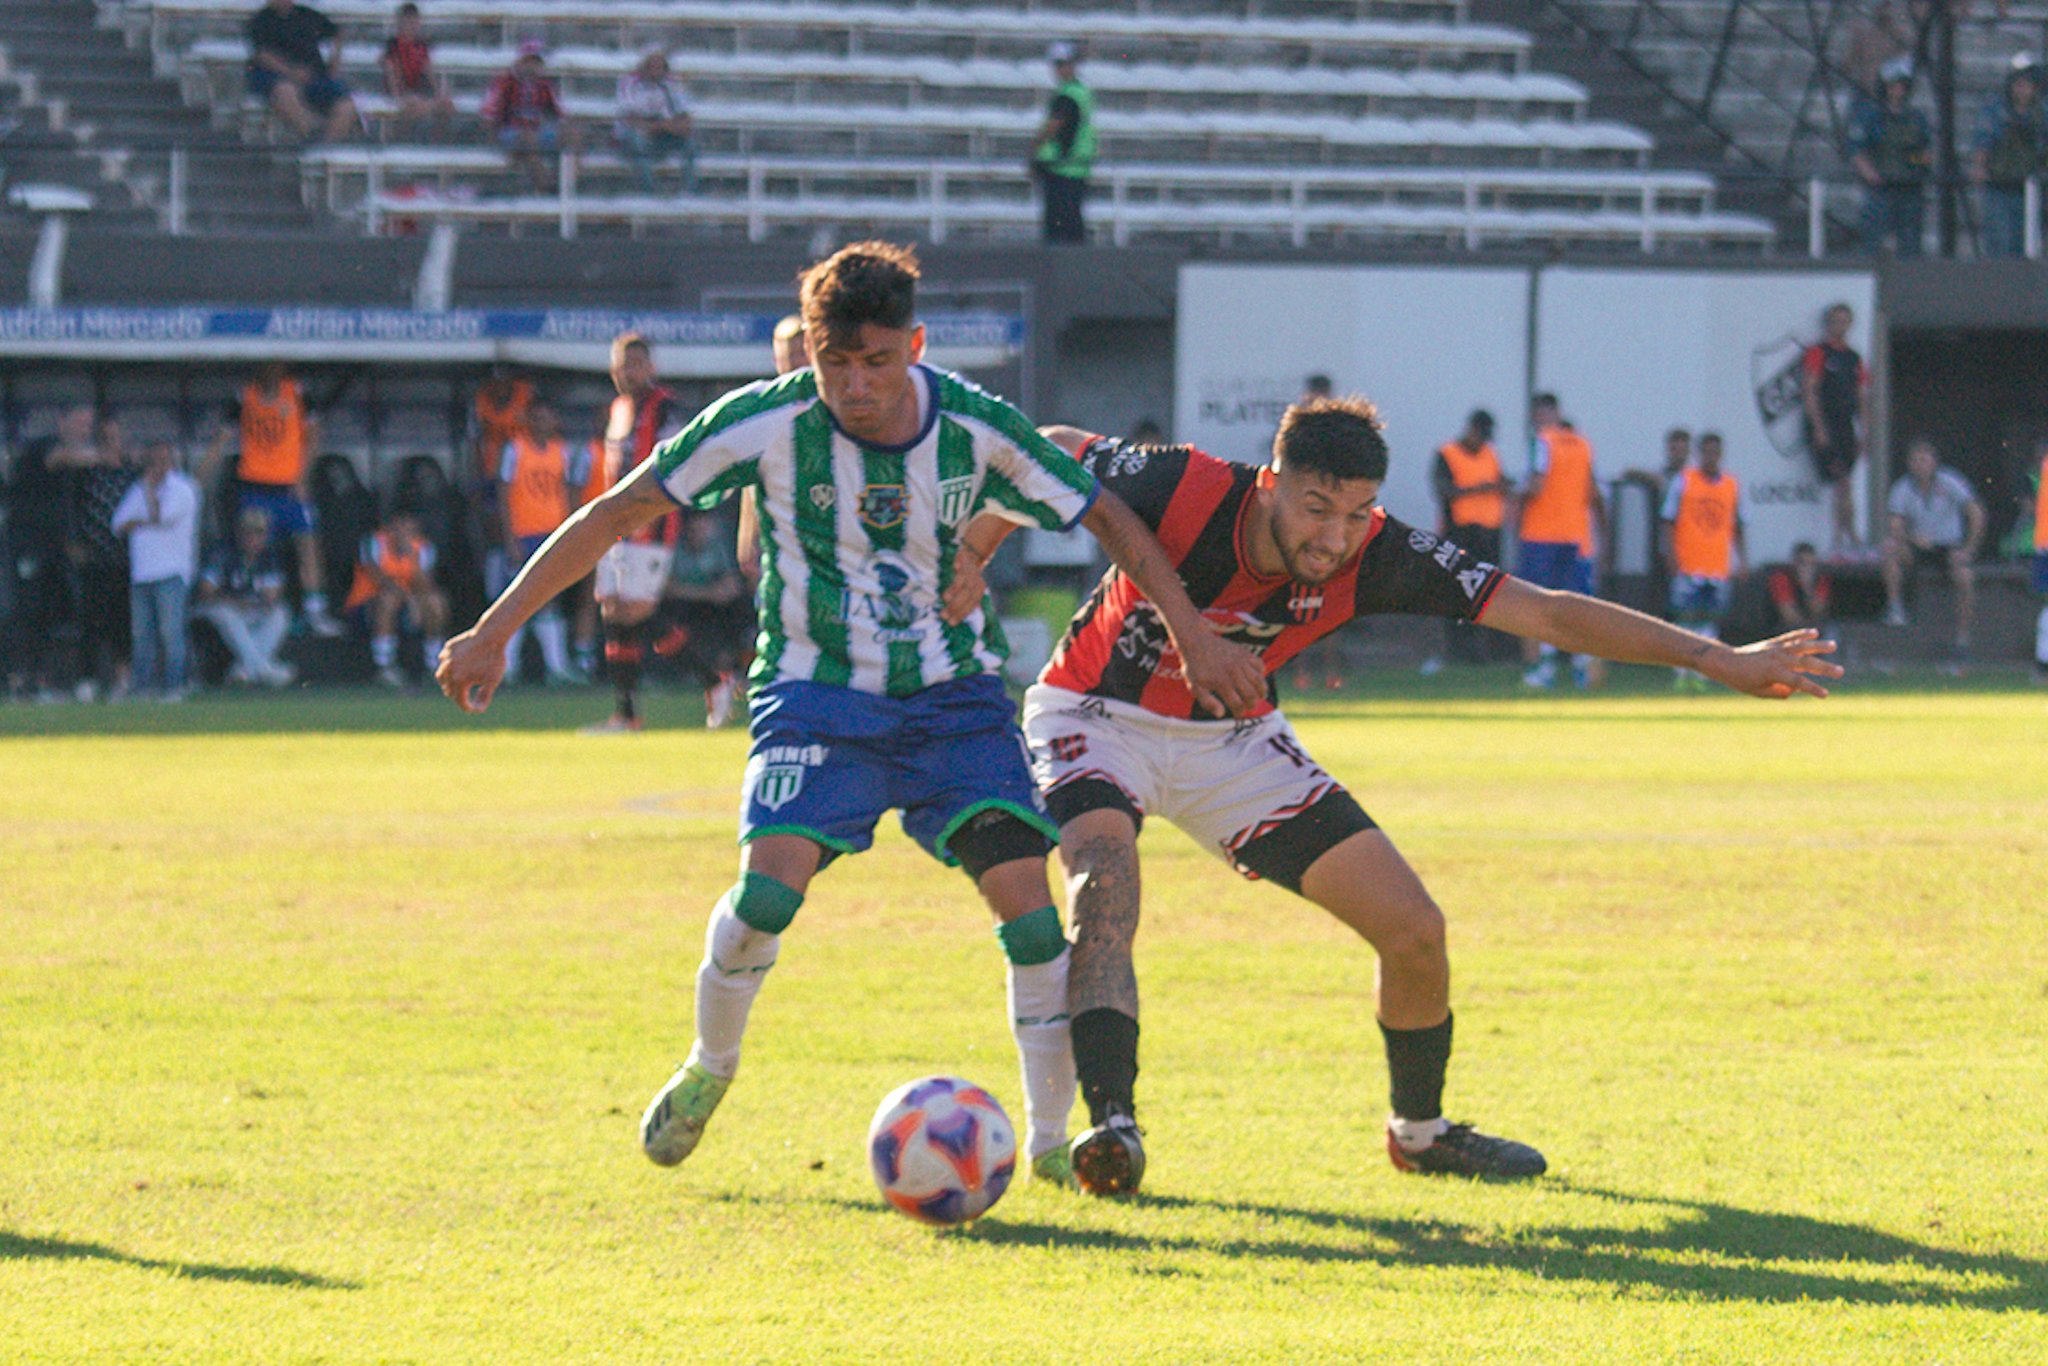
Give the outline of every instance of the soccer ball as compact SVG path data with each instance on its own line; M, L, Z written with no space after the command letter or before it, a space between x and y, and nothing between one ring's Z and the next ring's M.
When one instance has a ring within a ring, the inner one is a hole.
M984 1213L1002 1197L1015 1172L1017 1149L1016 1133L1001 1106L988 1092L958 1077L930 1076L908 1082L883 1098L869 1130L868 1147L870 1167L884 1199L907 1216L926 1223L948 1225L966 1222Z

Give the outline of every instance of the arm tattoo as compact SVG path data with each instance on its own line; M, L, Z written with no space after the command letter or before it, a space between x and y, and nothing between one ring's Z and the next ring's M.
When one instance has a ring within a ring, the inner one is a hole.
M1114 837L1098 837L1060 851L1069 877L1070 915L1074 935L1069 972L1069 1009L1072 1014L1105 1007L1137 1019L1138 994L1131 952L1139 918L1140 882L1136 848L1130 841Z

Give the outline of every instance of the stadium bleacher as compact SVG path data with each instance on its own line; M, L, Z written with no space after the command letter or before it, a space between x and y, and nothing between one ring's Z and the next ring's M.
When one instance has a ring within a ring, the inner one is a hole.
M1475 248L1504 243L1757 250L1774 236L1765 220L1717 210L1707 176L1650 169L1653 141L1638 128L1588 117L1588 92L1574 81L1528 69L1529 35L1505 26L1470 22L1461 2L1252 4L1244 0L1114 10L838 3L827 0L609 0L440 0L424 8L438 68L468 115L521 40L543 39L568 112L586 126L585 147L555 197L517 193L496 152L476 146L366 146L311 150L299 159L308 203L373 233L432 220L573 233L610 224L631 233L681 230L748 239L911 228L935 240L1031 240L1038 224L1024 165L1045 94L1047 37L1071 33L1085 41L1102 145L1094 214L1101 242L1421 242ZM266 117L243 93L245 0L102 0L102 6L215 121L259 140ZM627 169L605 149L616 80L649 47L663 47L691 93L702 184L696 196L628 194ZM333 0L321 7L350 31L344 69L373 125L389 112L374 65L392 8L382 0Z

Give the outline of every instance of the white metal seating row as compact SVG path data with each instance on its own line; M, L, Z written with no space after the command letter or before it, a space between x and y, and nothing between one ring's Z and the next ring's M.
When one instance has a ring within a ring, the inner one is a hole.
M1585 88L1565 78L1534 73L1316 67L1238 66L1102 62L1090 64L1086 77L1103 110L1165 106L1241 108L1248 104L1330 112L1380 112L1386 105L1413 102L1521 117L1582 117L1587 99ZM816 53L716 53L680 51L671 55L671 71L695 92L738 94L770 84L823 98L848 85L912 103L935 94L976 93L1027 108L1047 98L1048 79L1044 63L984 58L960 61L923 57L834 56ZM548 68L566 92L610 93L618 78L635 68L642 54L621 48L562 47L548 53ZM241 38L199 39L184 50L181 65L188 89L203 82L215 100L240 86L249 51ZM454 87L486 83L512 64L515 48L448 44L435 49L436 68ZM343 71L375 89L380 82L381 43L351 42L344 45Z
M1734 214L1506 209L1398 205L1182 204L1163 202L1110 204L1093 212L1119 242L1138 237L1262 237L1306 247L1312 242L1367 238L1423 239L1475 248L1491 243L1534 240L1635 243L1648 251L1665 242L1758 248L1769 245L1774 229L1762 220ZM1038 233L1039 217L1030 203L910 201L871 197L755 198L732 200L628 196L587 198L570 191L560 195L487 200L426 194L378 196L369 205L372 226L396 217L414 221L549 225L570 238L586 223L622 223L637 234L650 226L740 227L754 240L764 240L776 227L846 230L908 228L940 242L957 233L1024 239Z
M1713 206L1714 181L1704 173L1643 171L1215 166L1164 163L1107 165L1097 179L1096 198L1109 206L1172 202L1189 208L1236 203L1277 204L1299 208L1426 202L1472 209L1517 206L1662 213L1707 213ZM1028 205L1032 187L1016 166L976 161L807 157L752 158L713 156L698 160L703 198L816 197L827 192L946 205L992 199ZM509 161L495 149L476 147L343 147L312 149L301 158L306 198L336 212L355 212L404 184L415 195L423 182L442 195L511 177ZM578 187L625 182L629 167L616 155L598 152L579 155L573 173Z
M431 37L489 36L502 45L537 36L566 44L587 33L626 47L663 43L720 50L801 46L846 53L899 51L921 45L953 56L1041 56L1050 37L1085 40L1091 56L1132 59L1147 55L1228 54L1240 58L1262 49L1290 62L1462 67L1476 65L1518 70L1525 66L1532 40L1521 30L1467 23L1137 14L1075 15L1071 24L1054 24L1046 15L1009 10L824 3L813 0L619 0L596 8L585 0L427 0L424 17ZM119 13L132 32L146 29L153 50L166 61L192 36L239 34L251 8L247 0L130 0ZM325 0L319 7L339 24L387 31L393 6L386 0Z

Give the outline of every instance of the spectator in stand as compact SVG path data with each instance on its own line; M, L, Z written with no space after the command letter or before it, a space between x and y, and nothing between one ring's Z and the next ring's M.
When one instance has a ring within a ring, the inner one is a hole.
M1982 222L1982 254L1988 257L2013 257L2023 254L2025 239L2025 181L2048 172L2048 108L2041 99L2041 71L2036 57L2024 53L2014 57L2002 93L1983 106L1972 135L1969 174L1981 187Z
M684 193L693 194L697 191L696 152L687 95L682 85L670 75L666 53L656 50L645 54L635 70L620 77L616 94L617 112L613 135L634 170L643 194L655 193L654 168L673 156L682 171Z
M307 499L311 457L318 443L319 423L310 413L299 388L281 362L260 365L255 378L227 408L226 419L234 423L240 439L234 475L238 482L237 511L257 507L269 520L273 539L292 538L297 553L304 612L309 627L321 637L339 637L343 629L328 610L313 511ZM201 463L200 482L210 488L230 435L225 422Z
M1501 561L1502 526L1512 485L1505 476L1492 439L1496 424L1490 411L1476 408L1468 417L1460 436L1438 448L1432 470L1432 485L1440 507L1439 528L1449 540L1481 561L1497 564ZM1446 654L1464 663L1484 663L1488 654L1486 640L1462 621L1446 620ZM1436 672L1425 662L1424 673Z
M1956 594L1953 668L1966 664L1974 614L1974 559L1987 525L1986 513L1967 480L1940 464L1932 441L1918 437L1908 445L1907 472L1894 483L1888 499L1890 534L1884 553L1883 578L1887 599L1885 625L1899 627L1910 624L1903 598L1908 574L1924 568L1941 569L1948 575Z
M755 617L751 599L734 550L728 520L717 512L688 512L683 515L682 529L666 589L670 619L685 632L681 653L684 663L696 673L704 689L707 728L719 729L731 721L744 694L738 671Z
M289 626L289 613L284 603L285 574L270 536L268 519L253 507L238 514L233 541L217 549L202 570L198 585L195 615L212 624L235 659L228 676L230 682L283 688L295 680L295 671L277 656Z
M1519 500L1520 576L1540 587L1591 594L1593 589L1592 565L1586 551L1604 514L1591 445L1563 416L1555 394L1539 393L1532 398L1530 420L1534 430L1527 474ZM1525 687L1548 688L1556 683L1556 648L1546 643L1537 648L1523 679ZM1581 688L1593 686L1598 676L1588 655L1573 657L1574 679Z
M527 429L514 435L502 449L499 477L505 527L504 554L508 581L570 515L575 494L580 492L589 478L588 447L572 448L563 438L558 417L551 406L536 401L528 411ZM586 681L570 668L566 625L559 604L551 600L530 622L541 646L548 682L555 684L574 684ZM525 626L520 627L507 644L505 682L519 680Z
M80 635L79 701L91 701L103 691L110 699L122 699L129 692L130 662L129 566L126 542L113 529L113 514L136 477L117 420L103 415L97 423L88 463L71 470L67 530L67 551L75 577Z
M80 405L63 411L53 434L31 440L22 447L7 478L5 502L10 561L18 577L4 640L9 693L32 694L41 700L56 700L58 644L77 635L73 586L67 550L67 505L72 471L93 464L93 409Z
M1719 433L1707 432L1698 437L1698 464L1689 466L1668 486L1661 512L1660 547L1670 578L1669 605L1673 622L1710 639L1718 639L1719 625L1729 606L1733 579L1748 572L1739 480L1722 470L1723 442ZM1677 687L1707 689L1707 679L1691 670L1678 669Z
M499 145L506 151L514 167L523 171L535 193L548 193L555 187L559 154L576 149L576 130L562 109L554 81L544 73L545 44L537 40L522 41L513 65L494 79L484 98L481 112Z
M1794 545L1790 564L1772 571L1768 583L1768 591L1783 630L1810 628L1821 630L1824 636L1829 634L1832 609L1832 582L1814 546L1807 541Z
M435 547L423 537L418 513L402 505L392 511L382 526L361 544L354 582L345 607L367 630L377 679L388 686L403 687L408 683L399 666L397 654L401 626L407 626L422 635L424 670L431 676L438 662L447 623L446 601L434 580Z
M445 81L433 70L430 45L423 35L420 7L408 0L396 10L393 36L388 40L381 58L386 92L395 105L391 125L394 132L414 123L430 124L436 141L446 141L454 113L454 104Z
M334 75L342 56L342 30L317 9L287 0L269 0L251 16L246 29L251 54L247 70L247 89L305 140L337 141L351 134L360 118L348 87ZM323 43L331 43L331 56L322 52Z
M1850 122L1848 144L1850 167L1865 186L1862 228L1865 249L1876 255L1890 245L1901 258L1921 255L1925 185L1932 165L1932 133L1926 116L1909 105L1913 81L1912 59L1901 56L1885 62L1881 70L1882 90L1878 101L1859 102Z
M1085 241L1083 206L1097 148L1092 93L1078 78L1078 52L1074 43L1062 40L1052 44L1048 53L1056 85L1033 152L1032 169L1043 193L1043 241L1049 244L1078 244Z
M157 441L146 448L141 477L129 487L111 517L112 531L128 541L134 690L159 696L166 701L183 701L187 688L187 601L196 573L198 527L201 501L198 485L178 467L177 452L168 441Z
M1807 348L1801 364L1801 391L1806 437L1820 479L1829 487L1832 529L1830 558L1840 559L1860 551L1860 541L1855 532L1853 495L1849 477L1862 453L1869 429L1869 375L1861 356L1846 340L1854 315L1847 303L1835 303L1822 314L1823 338Z

